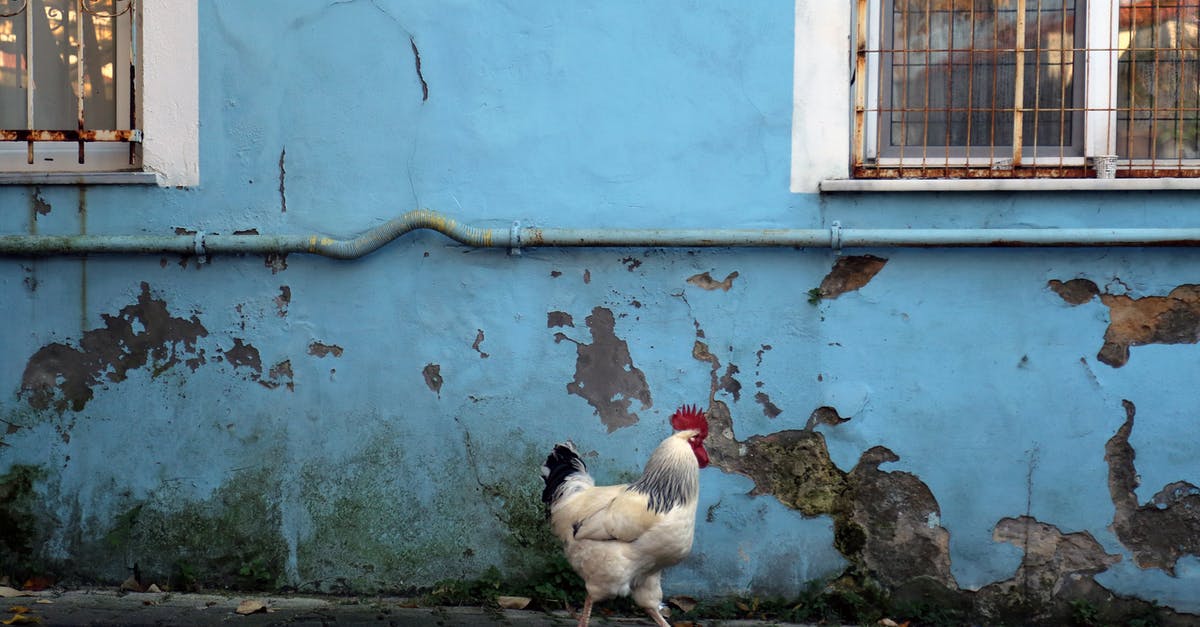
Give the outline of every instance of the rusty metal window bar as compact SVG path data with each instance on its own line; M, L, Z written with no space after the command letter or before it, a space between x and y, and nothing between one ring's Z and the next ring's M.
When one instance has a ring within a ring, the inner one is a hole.
M142 132L138 127L135 82L137 15L135 0L0 0L0 171L13 172L113 171L139 169Z
M856 0L853 175L860 178L1200 177L1200 0Z

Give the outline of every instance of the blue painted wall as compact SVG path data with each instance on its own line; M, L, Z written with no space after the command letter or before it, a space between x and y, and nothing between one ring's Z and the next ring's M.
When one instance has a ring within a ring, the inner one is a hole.
M307 256L109 257L1 260L0 468L10 492L8 554L28 557L5 568L119 582L134 564L175 580L333 590L405 589L478 574L489 565L524 566L519 541L537 522L538 467L550 444L569 437L582 447L601 481L628 480L667 431L666 417L682 402L728 411L730 426L710 438L723 456L704 474L695 555L667 576L667 592L787 594L857 564L895 584L922 573L957 591L974 591L1031 573L1090 579L1116 593L1198 612L1196 541L1171 559L1113 532L1120 460L1106 459L1106 447L1125 424L1140 478L1136 506L1175 482L1197 482L1194 400L1196 314L1182 298L1175 343L1142 342L1120 368L1097 360L1113 310L1097 296L1074 306L1048 284L1083 278L1108 298L1158 298L1194 280L1194 249L797 250L529 249L520 254L464 248L436 234L418 232L353 263ZM181 231L355 234L414 207L428 207L482 226L647 227L912 227L1196 226L1191 193L789 194L793 2L570 2L201 1L201 186L191 189L11 186L0 189L0 233L168 234ZM807 456L756 447L781 433L802 431L820 406L850 420L804 431L843 479L874 446L892 453L861 485L899 486L893 509L866 489L831 503L774 495L748 465L781 476ZM859 288L817 299L810 295L843 259L887 259ZM1050 527L1041 539L1004 541L1001 520L1026 516ZM881 544L854 552L834 540L842 526L858 525ZM585 390L608 382L630 414L598 408ZM929 554L910 554L912 533L924 534ZM1178 505L1181 534L1200 528ZM1138 566L1136 551L1174 566ZM588 370L589 346L602 367Z

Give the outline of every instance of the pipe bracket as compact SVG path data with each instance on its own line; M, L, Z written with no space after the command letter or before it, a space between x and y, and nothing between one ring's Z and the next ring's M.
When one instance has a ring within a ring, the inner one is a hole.
M197 229L193 237L193 249L196 256L196 260L197 264L203 264L208 262L207 255L207 250L205 246L205 233L201 230Z
M520 221L513 221L510 229L509 240L509 254L518 256L521 255L521 226Z

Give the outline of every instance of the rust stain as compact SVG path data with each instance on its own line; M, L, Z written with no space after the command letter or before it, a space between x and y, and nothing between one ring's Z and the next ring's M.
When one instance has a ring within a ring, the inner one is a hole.
M1092 295L1098 295L1101 303L1108 307L1110 322L1104 334L1104 342L1097 356L1098 360L1116 369L1128 363L1131 347L1150 344L1194 344L1200 341L1200 285L1192 284L1179 285L1166 296L1150 296L1135 298L1127 295L1101 292L1094 282L1084 279L1073 279L1067 282L1051 281L1047 285L1067 302L1076 305L1088 302Z
M622 264L626 265L628 271L632 272L641 265L642 265L642 261L631 256L623 258L620 260Z
M1127 418L1105 445L1105 460L1109 467L1108 480L1110 494L1115 510L1111 528L1123 546L1130 550L1137 565L1142 569L1158 568L1174 576L1177 560L1186 555L1200 555L1200 488L1185 481L1171 483L1158 492L1147 504L1139 505L1135 491L1140 483L1134 463L1136 452L1128 441L1135 422L1136 409L1132 401L1122 400Z
M638 400L643 410L652 407L651 393L643 372L634 365L626 342L615 334L615 318L612 311L603 307L595 307L584 321L592 336L592 343L588 344L572 339L560 332L554 333L555 342L570 341L576 345L576 370L574 380L567 384L567 392L584 398L594 409L609 432L635 424L640 418L629 409L633 401Z
M93 388L102 382L120 382L126 379L128 371L153 363L153 373L158 374L181 362L186 355L198 356L186 364L194 370L203 362L202 354L197 355L196 342L209 334L196 315L186 318L171 316L164 299L153 297L148 283L141 282L141 291L136 302L121 309L116 315L102 314L104 326L84 332L77 347L61 343L52 343L42 347L29 358L23 374L20 394L35 409L53 408L61 413L67 410L81 411L93 397Z
M562 272L557 270L552 270L549 275L553 278L557 278L561 276L562 276Z
M687 283L694 285L703 289L712 291L715 290L729 291L732 287L734 279L740 276L739 272L735 271L728 274L723 281L717 281L711 276L709 272L693 275L687 279Z
M547 313L547 328L564 327L574 327L573 318L569 313L558 311L552 311Z
M591 275L590 270L585 269L583 273L583 282L586 284L590 284L591 280Z
M236 230L232 233L235 235L258 235L259 231L254 228L249 228L251 229Z
M870 282L873 278L887 263L887 259L869 255L861 256L847 256L838 258L829 274L823 279L819 289L821 298L834 299L847 292L859 290Z
M289 286L284 285L280 287L280 295L275 297L274 300L277 310L277 314L281 317L286 317L287 313L287 308L290 303L291 297L291 291Z
M440 391L443 385L443 378L440 372L440 365L431 363L423 368L422 373L426 384L428 388L440 397Z
M482 351L480 347L485 338L483 330L477 328L477 334L471 348L480 354L480 358L485 359L491 356L487 353Z
M319 358L323 358L331 354L336 358L341 357L344 348L334 344L326 344L315 341L309 344L308 353Z

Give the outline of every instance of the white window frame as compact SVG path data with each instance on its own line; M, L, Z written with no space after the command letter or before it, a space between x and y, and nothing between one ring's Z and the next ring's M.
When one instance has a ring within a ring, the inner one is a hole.
M822 0L795 0L793 85L792 148L790 191L797 193L885 191L954 191L1155 190L1159 189L1200 190L1200 178L1128 178L1114 179L1074 178L948 179L942 178L852 179L853 148L855 139L854 89L860 88L856 70L856 46L860 38L868 46L879 44L881 0L855 0L845 3ZM1117 113L1108 103L1117 103L1118 14L1114 0L1088 1L1085 105L1083 157L1075 157L1077 162L1108 153L1116 145ZM861 85L865 97L877 99L878 67L872 63L863 69L867 81ZM869 11L874 10L859 32L856 10ZM868 121L864 118L862 128L866 131Z
M199 86L198 9L196 0L136 0L137 48L135 93L139 101L131 104L138 108L136 118L142 134L140 169L130 170L128 162L129 146L123 143L108 145L100 141L86 145L87 164L79 165L74 157L77 146L37 142L34 154L70 153L56 159L54 172L16 167L0 171L0 184L154 184L172 187L188 187L199 185ZM109 161L104 153L114 153L114 157Z

